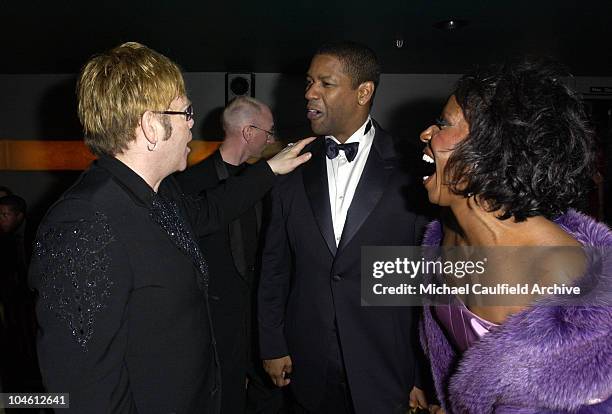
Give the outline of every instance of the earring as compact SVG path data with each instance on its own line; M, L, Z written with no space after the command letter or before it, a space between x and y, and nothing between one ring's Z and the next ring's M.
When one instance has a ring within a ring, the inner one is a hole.
M157 144L157 140L156 143L155 141L151 147L151 144L147 144L147 147L148 151L152 151L151 152L155 150Z

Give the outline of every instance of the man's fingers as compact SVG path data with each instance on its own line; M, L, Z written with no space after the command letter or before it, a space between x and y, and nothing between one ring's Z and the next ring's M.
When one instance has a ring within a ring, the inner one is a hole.
M428 407L428 403L425 396L424 392L421 392L416 394L417 400L420 407L426 408Z
M304 163L310 159L312 155L310 152L308 152L306 153L301 155L293 160L294 167L296 167Z
M283 175L292 171L300 165L308 161L312 156L310 152L299 155L304 146L314 139L314 137L302 140L295 144L286 147L276 155L268 161L268 163L273 172L278 175Z
M288 377L292 370L292 366L288 364L289 365L285 365L279 375L274 376L273 382L274 382L276 386L281 387L285 386L289 384L291 380Z
M289 363L285 365L283 369L282 376L283 381L281 386L285 386L289 384L291 381L291 379L289 377L292 371L292 365L293 364Z
M316 139L318 137L309 137L300 140L295 143L290 147L291 151L298 153L302 151L304 147Z
M282 387L287 385L290 383L290 379L287 374L290 374L292 370L292 365L291 358L288 356L284 357L270 360L264 360L263 364L265 370L270 377L272 382L278 387Z
M283 387L291 382L291 379L288 378L290 373L293 368L291 361L291 359L288 355L282 358L268 359L264 359L263 364L264 368L270 377L273 383L278 387Z
M445 413L444 409L437 405L433 405L433 404L429 406L429 410L430 414L445 414Z
M428 407L428 405L426 397L424 391L415 386L411 391L409 397L410 395L410 406L413 408L419 407L426 408Z
M272 380L274 384L278 387L282 387L287 385L290 383L290 379L286 379L281 376L283 375L278 375L280 376L276 376L272 377Z

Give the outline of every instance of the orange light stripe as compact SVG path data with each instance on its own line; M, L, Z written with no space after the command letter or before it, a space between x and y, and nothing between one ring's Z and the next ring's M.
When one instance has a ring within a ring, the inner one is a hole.
M25 171L79 170L83 170L96 158L87 148L82 141L46 141L24 140L0 140L0 170ZM194 164L209 156L219 147L222 141L191 141L189 145L191 149L188 160L188 165Z

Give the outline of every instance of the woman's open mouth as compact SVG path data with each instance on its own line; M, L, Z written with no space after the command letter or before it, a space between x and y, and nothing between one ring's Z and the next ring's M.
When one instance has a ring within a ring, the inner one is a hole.
M424 152L423 155L422 159L425 164L424 168L423 169L425 173L423 177L423 182L424 184L429 181L436 171L435 161L433 157Z

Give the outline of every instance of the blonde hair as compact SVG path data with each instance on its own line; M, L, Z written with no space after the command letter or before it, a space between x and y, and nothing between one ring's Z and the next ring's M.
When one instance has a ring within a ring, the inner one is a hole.
M77 83L78 115L84 129L85 143L95 155L114 155L126 149L129 142L135 139L134 132L143 113L148 110L159 111L167 110L172 101L178 97L186 95L184 81L179 67L165 56L136 42L127 42L105 53L93 57L83 68Z

